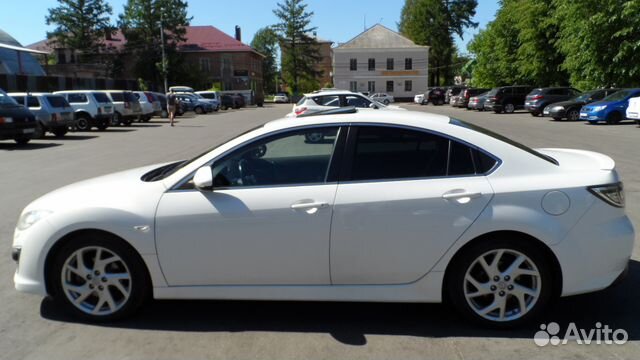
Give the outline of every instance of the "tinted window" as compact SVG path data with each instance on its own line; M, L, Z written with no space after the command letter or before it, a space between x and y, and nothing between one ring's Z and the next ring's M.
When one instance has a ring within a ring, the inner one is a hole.
M85 94L75 93L69 93L67 96L68 102L71 103L85 103L87 102L87 98Z
M13 96L12 99L14 100L19 104L24 106L24 97L22 96Z
M133 93L126 92L125 94L124 92L124 99L129 102L133 102L137 100L136 97L134 97Z
M414 178L422 177L445 176L447 169L448 139L435 135L417 131L388 127L375 127L359 127L358 131L351 175L351 180L368 180Z
M531 96L540 94L544 91L541 89L536 89L532 90L528 95Z
M610 95L603 99L606 101L617 101L625 99L627 96L632 95L632 91L628 90L623 90L625 91L620 91L616 92L611 95Z
M203 93L201 94L200 94L203 98L210 99L216 99L216 97L215 93Z
M110 93L111 97L114 102L124 102L124 97L123 93Z
M136 93L134 93L135 98L138 100L140 100L140 94Z
M567 92L567 90L565 89L551 89L548 91L548 95L565 95Z
M41 106L40 102L38 98L33 96L28 96L27 99L27 107L39 107Z
M359 96L349 95L345 97L345 106L354 106L358 108L368 108L371 103L371 101Z
M107 103L111 102L111 101L106 94L102 93L93 93L93 95L96 101L100 103Z
M477 150L473 150L474 156L474 161L476 169L476 173L480 174L484 174L490 171L494 167L497 162L494 158L482 152Z
M323 106L332 106L339 107L340 105L339 95L332 95L330 96L322 96L314 97L313 100L316 104Z
M446 174L451 176L460 175L466 175L475 174L475 170L473 158L473 154L472 149L465 145L452 140L450 149L448 170Z
M303 96L296 104L298 106L302 105L306 101L306 97ZM228 96L224 95L223 94L223 98Z
M62 108L67 107L69 106L67 101L61 96L47 96L46 98L48 103L53 107L56 108Z
M338 127L330 127L299 130L257 141L249 145L244 146L213 165L214 187L271 186L275 185L321 183L325 182L338 133Z

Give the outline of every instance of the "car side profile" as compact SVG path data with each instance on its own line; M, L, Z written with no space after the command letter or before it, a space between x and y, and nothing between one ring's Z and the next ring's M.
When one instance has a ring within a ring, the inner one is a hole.
M148 166L91 179L61 188L30 203L21 214L14 235L12 257L18 263L13 282L19 291L53 296L57 304L74 315L93 321L110 321L133 314L151 296L157 299L230 299L403 302L449 302L468 318L493 327L516 326L537 317L554 298L605 289L625 272L636 234L625 212L622 183L611 157L594 152L568 149L531 149L480 127L444 116L405 111L361 111L348 107L310 116L273 121L228 141L190 160Z
M510 86L498 87L490 90L484 104L484 109L498 113L513 113L516 109L524 109L525 99L528 93L532 90L532 86L521 85L516 86Z
M525 110L529 111L532 116L538 116L542 115L544 109L547 105L576 97L580 94L579 90L569 87L549 87L547 88L534 88L526 97L524 106Z
M370 98L375 101L376 101L385 105L389 105L391 103L395 102L395 100L393 96L386 93L376 93L372 95L371 94Z
M0 140L12 139L19 145L26 145L33 137L36 131L37 123L34 115L26 108L18 103L0 88Z
M628 119L635 120L638 125L640 125L640 97L629 98L629 104L626 111L626 116Z
M587 91L569 100L552 103L544 108L543 112L543 116L551 117L557 121L565 119L572 121L578 121L580 117L580 110L584 105L601 100L619 90L615 88L609 88L607 89L603 89Z
M88 131L95 127L100 130L105 130L111 123L114 116L114 106L108 95L102 92L86 90L71 90L56 92L54 94L63 96L74 110L75 120L75 129L82 131Z
M33 136L35 138L43 138L48 131L58 137L63 137L74 124L74 116L73 109L63 96L50 93L8 93L18 103L29 109L36 117L38 126Z
M322 111L344 107L354 107L360 109L387 110L401 110L398 106L392 105L386 106L360 93L340 90L324 90L306 94L293 106L292 112L285 116L292 117L311 114Z
M622 89L608 96L600 101L591 103L582 107L580 111L580 120L585 120L592 124L596 124L603 121L610 125L617 124L626 119L626 111L631 98L640 96L640 88L634 88L632 89Z

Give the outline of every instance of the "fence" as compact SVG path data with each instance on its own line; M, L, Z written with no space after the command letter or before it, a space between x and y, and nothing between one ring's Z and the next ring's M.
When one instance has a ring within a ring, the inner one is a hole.
M113 79L99 78L82 78L54 76L37 76L0 74L0 88L8 92L49 92L67 90L105 90L109 89L128 90L138 90L138 83L134 80Z

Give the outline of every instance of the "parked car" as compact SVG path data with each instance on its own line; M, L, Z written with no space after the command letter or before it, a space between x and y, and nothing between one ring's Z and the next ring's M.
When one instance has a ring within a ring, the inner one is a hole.
M112 125L120 125L129 126L133 121L138 119L138 117L142 115L142 110L139 102L131 91L112 90L99 91L105 93L110 99L114 107L114 115Z
M237 94L232 94L232 96L236 97L240 107L245 107L246 105L246 100L244 95L240 93L235 93Z
M385 105L389 105L390 103L394 103L395 101L393 96L386 93L376 93L372 95L371 94L370 98L375 101L376 101Z
M489 91L483 93L470 98L467 107L467 109L472 110L484 111L484 104L488 96Z
M227 110L231 108L236 109L240 107L240 105L236 97L234 97L228 94L225 94L221 95L221 108L225 110Z
M520 85L515 86L508 86L493 88L489 93L484 105L485 110L493 111L496 113L513 113L515 110L524 108L525 99L528 93L532 90L532 86Z
M211 109L207 111L209 112L214 111L219 111L220 105L219 100L206 97L198 93L193 93L194 96L201 102L210 103L211 105Z
M349 113L306 117L303 121L278 120L237 137L189 161L147 166L68 185L31 202L20 214L13 238L12 257L18 265L13 280L18 291L53 297L55 307L85 321L111 321L133 315L152 299L199 299L434 302L448 301L465 318L490 327L514 327L544 316L545 309L560 297L605 289L626 273L634 247L635 231L625 211L622 183L611 157L591 151L568 149L532 149L475 125L443 116L416 112L382 111L374 113L344 108ZM306 135L322 133L325 141L309 142Z
M161 109L161 104L159 100L157 100L151 92L138 91L134 91L133 94L136 99L140 104L141 110L141 114L138 118L138 121L147 122L155 115L160 113Z
M537 116L542 115L545 107L549 104L566 100L576 97L581 93L579 90L569 87L550 87L546 88L535 88L526 96L525 100L524 109L530 112L531 116Z
M277 103L289 103L289 98L287 94L285 93L279 93L274 96L274 102Z
M421 94L416 94L414 97L414 103L422 105L426 104L425 103L425 94L423 93L419 93Z
M286 115L289 117L299 116L303 114L309 114L330 109L335 109L341 107L353 107L361 109L388 110L398 110L402 108L392 105L386 106L371 99L359 93L343 90L328 90L326 91L318 91L304 95L293 107L292 112Z
M0 89L0 140L13 139L19 145L25 145L31 140L36 131L37 125L35 115L22 105L19 104L11 97L7 93Z
M86 90L75 90L73 91L62 91L54 93L64 97L73 109L75 118L75 129L82 131L89 131L93 126L101 130L105 130L111 123L115 112L115 108L108 95L102 92Z
M555 121L565 119L573 121L579 120L580 116L580 109L585 105L597 101L599 101L608 96L618 91L619 89L612 88L608 89L603 89L587 91L569 100L553 103L545 107L543 111L543 116L547 116L552 117Z
M446 96L446 92L443 88L436 87L429 90L428 91L426 95L427 103L429 102L434 105L442 105L447 102Z
M220 96L220 94L216 91L199 91L195 93L199 95L203 98L216 101L216 105L214 111L216 111L220 110L222 106L222 102Z
M37 122L37 126L33 138L43 138L47 132L53 133L57 137L63 137L68 131L69 127L74 126L74 115L73 110L64 97L50 93L8 93L17 103L26 107L35 115Z
M205 114L214 111L214 107L213 103L200 98L194 94L184 93L176 93L175 96L179 100L184 111L193 111L198 114Z
M463 90L467 87L464 86L449 86L444 89L444 103L450 104L453 96L456 96L460 94L462 90Z
M591 103L582 107L580 111L580 119L589 121L590 124L596 124L601 121L604 121L608 124L616 124L625 119L627 107L628 107L630 98L636 97L640 96L640 88L635 88L631 89L622 89L606 97L603 100Z
M459 95L455 96L450 104L454 107L466 108L471 98L472 97L491 90L486 88L466 88L461 91Z
M629 98L629 104L626 111L626 115L628 119L635 120L638 125L640 125L640 97Z

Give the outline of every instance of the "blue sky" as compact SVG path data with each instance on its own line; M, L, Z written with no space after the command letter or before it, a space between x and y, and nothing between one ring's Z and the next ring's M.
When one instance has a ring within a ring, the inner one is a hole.
M318 27L317 33L319 37L337 42L345 42L361 32L365 26L371 26L378 22L396 31L404 0L306 0L309 10L314 11L313 25ZM244 42L249 43L259 28L272 24L277 21L272 12L279 0L189 0L189 14L193 16L192 25L213 25L232 36L236 24L241 26ZM33 43L46 38L46 30L52 30L45 23L44 19L50 8L57 6L57 0L29 0L25 2L19 1L3 1L0 17L0 27L24 45ZM483 27L493 19L498 6L497 0L480 0L475 20ZM460 48L464 51L468 42L479 29L468 29L463 40L456 39ZM108 0L114 10L114 21L127 0Z

